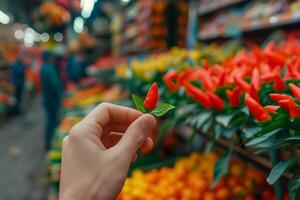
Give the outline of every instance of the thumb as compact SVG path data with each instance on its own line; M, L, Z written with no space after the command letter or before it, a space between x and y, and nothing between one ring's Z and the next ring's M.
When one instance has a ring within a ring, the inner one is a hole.
M155 118L152 115L148 114L144 114L137 119L129 126L121 139L117 145L117 148L122 152L129 156L132 157L141 146L145 143L148 136L153 130L155 128L156 122Z

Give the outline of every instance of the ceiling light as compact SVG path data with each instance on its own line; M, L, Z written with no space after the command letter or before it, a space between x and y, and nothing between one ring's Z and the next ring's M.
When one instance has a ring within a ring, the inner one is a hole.
M20 40L24 38L24 34L23 30L21 30L19 29L15 31L14 35L16 39Z
M63 34L59 32L58 32L54 34L54 40L58 42L61 42L63 39Z
M81 33L83 30L84 26L84 22L83 18L80 17L76 17L74 21L74 23L73 28L76 33Z
M10 21L10 20L9 16L2 11L0 9L0 23L4 24L8 24Z

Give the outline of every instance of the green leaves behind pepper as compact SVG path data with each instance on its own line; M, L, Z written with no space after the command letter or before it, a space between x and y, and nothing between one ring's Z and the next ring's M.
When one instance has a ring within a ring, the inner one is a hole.
M132 98L136 107L138 111L145 113L150 113L158 117L160 117L167 113L169 111L175 108L174 106L166 103L161 102L157 105L155 109L151 110L146 109L144 106L143 100L139 97L135 95L132 95Z

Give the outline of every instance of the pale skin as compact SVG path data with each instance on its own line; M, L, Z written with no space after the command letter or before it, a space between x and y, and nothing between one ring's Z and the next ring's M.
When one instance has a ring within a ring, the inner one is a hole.
M152 148L153 142L148 136L154 129L156 125L156 120L152 115L141 113L133 109L106 103L102 103L84 118L80 123L73 127L68 136L63 140L62 167L60 193L60 200L114 200L120 192L124 184L128 171L130 165L132 161L136 156L136 152L141 148L148 150Z

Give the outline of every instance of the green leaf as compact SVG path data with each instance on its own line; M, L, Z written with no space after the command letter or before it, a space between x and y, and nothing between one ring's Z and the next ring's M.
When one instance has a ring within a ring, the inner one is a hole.
M255 135L262 130L261 128L256 126L256 127L247 128L243 129L243 134L244 132L243 136L247 139L250 139L251 138Z
M229 127L228 126L230 122L234 116L234 114L226 115L222 114L224 115L220 115L216 117L216 121L221 124L225 127Z
M212 112L210 111L206 111L204 112L203 112L198 115L197 115L196 119L197 117L197 121L196 128L200 129L204 124L205 123L211 118L212 114Z
M222 156L219 159L215 164L214 169L214 179L212 184L211 185L212 189L214 187L223 176L227 174L229 166L231 156L233 151L234 143L232 142L228 151Z
M154 110L150 113L156 116L159 117L163 115L169 111L175 108L174 106L166 103L159 103L155 109L156 110Z
M272 170L269 175L267 179L267 182L272 185L285 173L288 169L294 165L296 160L297 160L298 156L295 156L295 157L287 161L281 161L276 164L272 169Z
M145 107L144 109L144 104L142 99L135 95L132 95L132 98L136 107L138 111L145 113L146 111Z
M294 175L292 179L290 180L288 184L289 198L291 200L296 200L299 193L300 187L300 179L299 174L297 175L298 174Z
M295 136L291 137L285 139L288 141L289 141L292 140L290 141L296 140L300 140L300 135L296 135L298 136Z
M275 135L283 129L280 128L278 129L276 129L259 137L257 137L252 140L245 145L247 146L254 146L263 142L271 138L277 136Z

